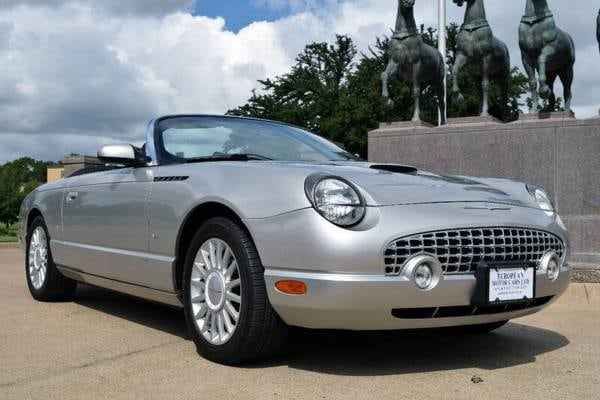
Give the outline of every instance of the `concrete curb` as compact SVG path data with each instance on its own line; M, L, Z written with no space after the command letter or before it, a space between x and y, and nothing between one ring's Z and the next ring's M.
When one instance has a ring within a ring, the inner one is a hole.
M557 300L556 305L568 306L579 305L600 305L600 284L594 283L572 283L562 297Z
M598 265L578 263L570 263L573 269L572 282L583 283L600 283L600 266Z

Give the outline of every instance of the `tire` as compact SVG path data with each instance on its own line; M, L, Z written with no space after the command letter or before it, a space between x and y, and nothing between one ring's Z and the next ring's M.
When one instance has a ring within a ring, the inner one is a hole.
M26 278L29 290L33 298L39 301L58 301L70 299L77 285L76 282L63 276L58 270L54 264L50 246L50 236L43 218L39 215L33 221L27 233L27 238L25 268Z
M231 365L262 360L276 356L285 346L289 329L269 303L264 280L264 270L255 247L247 232L236 223L227 218L217 217L207 221L198 229L188 249L185 262L183 278L184 298L184 310L187 327L199 354L206 359L223 364ZM213 268L212 260L216 260Z
M461 326L454 329L456 332L466 334L484 334L489 333L500 328L509 322L507 321L500 321L498 322L490 323L486 324L472 325Z

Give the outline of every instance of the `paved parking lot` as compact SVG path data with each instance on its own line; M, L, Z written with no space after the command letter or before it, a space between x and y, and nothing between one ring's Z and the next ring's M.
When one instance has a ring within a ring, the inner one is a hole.
M424 398L465 399L597 399L600 392L600 285L575 284L561 301L539 314L518 320L487 336L461 336L442 331L432 332L371 334L296 331L287 355L272 362L235 368L216 365L198 357L192 343L187 338L182 312L92 287L79 287L73 302L48 304L34 302L27 292L21 251L0 246L0 399L102 399L106 398L211 399L352 399L411 399Z

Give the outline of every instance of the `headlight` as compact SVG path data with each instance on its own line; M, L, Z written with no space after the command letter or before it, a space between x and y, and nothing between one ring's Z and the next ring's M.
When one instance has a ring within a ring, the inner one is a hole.
M350 182L338 177L326 177L313 175L308 178L306 182L306 193L316 210L327 220L339 226L348 227L358 224L363 218L365 214L365 203L358 191Z
M531 185L527 185L527 188L530 194L536 202L541 209L547 212L555 212L554 207L552 202L548 194L543 190L535 186Z

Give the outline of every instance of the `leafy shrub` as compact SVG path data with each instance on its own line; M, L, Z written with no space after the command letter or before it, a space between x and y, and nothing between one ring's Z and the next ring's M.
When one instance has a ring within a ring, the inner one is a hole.
M0 224L0 236L11 236L16 237L18 233L18 228L19 228L17 224L11 225L8 227L4 224Z
M19 226L18 224L13 224L15 225L11 225L8 229L8 235L11 236L15 236L15 238L18 234Z

